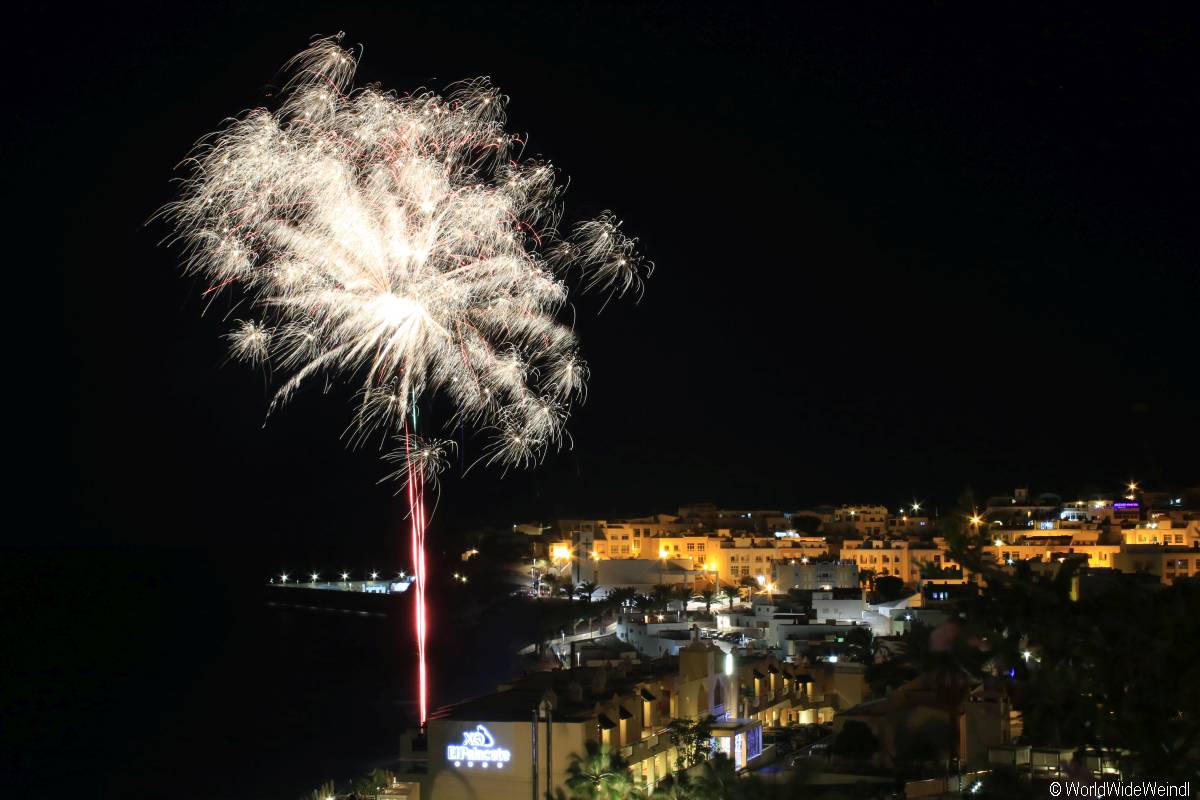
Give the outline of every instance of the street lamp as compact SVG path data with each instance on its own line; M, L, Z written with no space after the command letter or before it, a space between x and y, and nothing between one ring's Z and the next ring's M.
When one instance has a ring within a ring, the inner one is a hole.
M318 573L314 572L310 574L311 582L315 584L317 582L318 578Z
M341 575L341 580L345 583L348 579L349 575L347 572L342 572Z
M370 572L370 577L372 581L376 580L378 577L378 573L374 571Z
M287 583L288 577L287 573L282 573L280 577L281 577L281 582L285 584Z

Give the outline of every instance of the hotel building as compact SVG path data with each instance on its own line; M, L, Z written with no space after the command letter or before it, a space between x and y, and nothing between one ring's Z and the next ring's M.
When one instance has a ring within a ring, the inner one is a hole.
M569 765L593 746L604 746L624 758L635 781L650 789L674 770L677 752L667 732L671 720L697 721L711 715L717 722L712 731L714 749L728 753L739 770L752 764L762 753L762 719L780 720L792 713L795 703L805 704L807 682L797 679L796 667L768 659L727 654L700 640L694 628L691 642L673 658L534 673L485 696L442 708L431 715L427 727L422 795L445 800L520 800L565 791ZM422 754L411 742L402 751L417 762ZM743 679L751 689L743 695ZM739 707L749 716L737 717Z

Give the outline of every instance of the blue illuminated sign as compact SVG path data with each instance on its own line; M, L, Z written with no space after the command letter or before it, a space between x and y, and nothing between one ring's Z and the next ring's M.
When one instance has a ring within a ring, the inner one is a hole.
M494 737L484 725L480 724L473 730L464 731L462 744L446 746L446 758L456 767L462 766L464 762L469 769L478 766L486 769L494 765L498 770L512 758L509 750L496 746Z

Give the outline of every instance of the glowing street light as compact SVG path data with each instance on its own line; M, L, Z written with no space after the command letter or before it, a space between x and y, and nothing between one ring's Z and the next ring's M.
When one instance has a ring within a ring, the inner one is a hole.
M911 506L912 513L916 513L920 510L921 506L919 502L914 501Z
M287 573L283 573L280 577L282 583L286 583L289 577Z
M311 582L315 583L318 579L318 573L314 572L310 574Z
M344 582L348 580L349 576L350 575L346 572L342 572L341 575L341 580Z
M378 577L378 573L374 571L373 570L370 574L370 575L371 580L375 581Z
M973 526L978 526L982 522L982 518L976 513L970 517L970 521Z

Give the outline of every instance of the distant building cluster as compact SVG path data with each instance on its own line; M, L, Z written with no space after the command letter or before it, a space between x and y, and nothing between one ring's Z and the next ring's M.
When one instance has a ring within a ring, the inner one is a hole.
M945 531L946 517L927 513L915 502L906 508L890 509L881 505L848 505L791 512L769 509L723 509L711 504L684 506L675 513L616 519L559 519L547 530L546 571L562 579L604 587L667 584L738 586L756 583L772 591L839 589L871 584L881 578L896 578L912 589L973 582L973 577L951 557ZM983 557L1003 569L1027 562L1040 568L1078 558L1090 568L1151 574L1165 583L1200 573L1200 512L1172 495L1143 493L1132 484L1128 494L1066 501L1054 494L1031 495L1026 488L989 499L970 521L976 530L988 533Z

